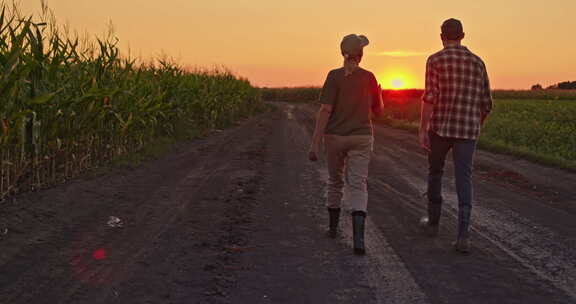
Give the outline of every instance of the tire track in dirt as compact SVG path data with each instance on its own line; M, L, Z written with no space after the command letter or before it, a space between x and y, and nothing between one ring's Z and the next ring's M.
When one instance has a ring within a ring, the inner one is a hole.
M518 187L505 186L507 181L477 180L477 197L473 217L474 252L471 257L461 257L450 252L450 239L455 237L457 201L455 195L451 165L448 159L446 168L444 217L441 238L430 240L420 237L417 227L418 218L425 214L426 204L421 194L425 191L426 158L417 145L417 138L410 133L376 125L376 143L369 184L370 194L369 212L382 235L405 263L409 271L433 302L486 303L530 303L534 302L569 303L575 300L573 282L575 229L570 229L574 224L570 205L554 205L544 204L527 195L531 191L509 191ZM528 182L519 186L534 188L547 193L557 193L559 189L567 188L560 184L551 187L538 178L528 178ZM484 169L498 170L498 156L480 150L477 161ZM300 108L309 121L313 121L313 109L305 105ZM500 161L506 160L506 170L512 170L508 156L502 156ZM521 168L525 174L531 165L523 164ZM558 176L569 176L569 180L575 178L561 171ZM474 297L474 293L484 294L482 298ZM545 169L553 177L552 169Z
M251 182L248 175L256 176L255 171L241 173L242 178L234 177L243 169L241 164L236 164L233 160L239 158L258 159L251 155L245 157L246 153L261 148L264 136L246 137L247 134L266 134L265 127L258 124L259 119L254 119L243 126L214 136L196 149L191 149L158 162L157 167L148 170L139 169L126 175L135 179L128 181L120 179L120 185L114 185L111 189L122 194L119 198L113 196L109 201L118 202L120 206L99 206L107 211L91 215L101 220L82 222L85 216L77 217L71 216L73 231L65 233L60 229L51 230L50 244L23 244L26 248L9 262L1 265L3 283L0 287L0 298L2 303L78 303L109 303L119 297L119 290L116 286L130 277L137 263L141 263L150 251L163 251L156 246L165 238L169 238L168 232L180 229L188 221L183 217L190 214L194 204L211 195L216 196L232 191L238 192L237 184L228 184L229 181ZM125 220L126 227L114 230L104 226L102 215L112 211ZM105 248L106 259L97 259L90 253L97 248ZM227 219L238 214L233 209L222 207L232 213L222 217ZM83 188L71 185L69 195ZM216 221L216 225L230 225L230 220ZM96 197L88 198L83 202L89 206ZM226 234L213 229L216 236ZM143 299L131 299L140 304ZM232 164L235 170L228 170Z
M387 241L380 230L370 215L366 218L366 231L365 233L367 254L365 258L355 260L355 265L366 270L366 277L370 285L375 291L375 303L429 303L427 297L416 282L401 259ZM346 205L346 194L343 199L345 208L345 214L342 219L341 228L342 241L347 244L352 244L352 223L349 214L351 211ZM324 166L318 170L324 181L327 180L328 175L326 167Z
M377 226L375 225L371 216L368 216L366 226L366 239L367 255L364 257L354 257L351 264L353 268L363 269L366 281L369 287L373 290L374 296L374 303L430 303L427 298L394 250L388 243ZM350 217L350 210L347 204L346 193L343 200L344 211L341 220L341 236L340 241L349 247L352 243L352 225ZM306 129L307 140L304 142L309 142L313 131L311 123L313 120L308 113L302 112L300 108L297 116L302 127ZM320 166L314 166L320 178L317 183L324 185L328 177L326 164L323 160ZM318 202L321 207L319 212L325 212L324 197ZM324 194L326 190L325 186L321 188L320 192ZM294 111L292 107L287 110L290 112Z
M0 240L0 303L351 303L574 303L576 223L570 181L576 179L565 171L554 186L554 169L545 169L547 178L533 177L530 172L540 167L523 164L516 173L510 158L481 152L478 159L482 171L476 185L477 195L473 221L474 252L469 256L458 255L450 251L450 242L455 235L456 202L450 166L445 181L446 200L440 238L421 238L416 227L417 219L426 212L422 195L425 184L425 156L418 152L415 135L378 126L369 188L370 196L367 230L368 256L358 257L351 254L350 215L343 213L341 237L335 241L324 236L327 220L324 202L326 165L309 163L305 158L314 122L314 107L297 104L278 104L280 110L251 119L234 128L216 133L164 158L133 170L126 170L40 192L21 195L14 201L3 205L0 224L10 229ZM104 225L110 214L118 216L125 221L125 228L111 228ZM492 173L499 170L521 182L502 180ZM534 186L552 202L544 202L531 190Z
M474 204L472 231L477 235L487 240L502 252L518 262L533 273L536 278L542 281L547 281L562 290L574 300L576 300L576 265L573 261L576 257L576 239L555 232L541 223L532 220L510 209L505 208L491 209L481 202L489 200L495 205L505 206L509 202L526 202L535 198L527 196L522 192L511 192L504 188L496 187L492 184L476 184L477 199L483 200ZM384 167L394 166L395 178L401 179L416 192L424 192L426 188L426 182L422 176L415 176L413 171L406 169L411 166L410 161L404 161L405 154L398 154L394 152L392 147L380 147L384 156L375 159L385 164ZM457 218L458 203L453 178L451 165L448 160L446 179L443 186L445 202L443 212L451 218L450 224L455 223ZM413 207L415 211L420 210L421 214L425 214L425 202L415 197L406 196L394 189L381 180L375 179L375 187L384 187L391 191L396 191L396 195L403 196L403 201ZM393 157L386 161L387 157Z

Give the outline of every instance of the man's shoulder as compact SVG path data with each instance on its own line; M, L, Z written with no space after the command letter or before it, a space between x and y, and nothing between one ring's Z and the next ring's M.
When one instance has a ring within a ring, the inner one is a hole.
M446 51L446 49L442 49L438 51L429 56L428 59L430 61L432 61L445 55Z
M466 47L462 46L457 47L451 46L453 47L446 47L440 50L429 56L429 60L436 60L453 57L461 57L464 53L464 55L468 55L468 53L472 54L471 53Z
M473 62L477 67L481 69L485 69L485 64L481 57L477 55L465 46L462 46L461 50L469 59L469 61Z
M484 66L485 65L483 59L482 61L481 57L472 52L473 51L468 50L469 54L469 56L479 64L482 66Z
M428 57L428 61L432 62L439 60L447 59L452 57L457 58L467 57L472 58L472 60L478 63L483 66L484 64L483 60L477 55L464 46L458 47L451 47L440 50L433 54Z

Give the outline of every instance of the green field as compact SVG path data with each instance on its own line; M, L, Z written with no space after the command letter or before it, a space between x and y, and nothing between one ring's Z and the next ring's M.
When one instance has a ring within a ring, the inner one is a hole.
M112 35L97 39L80 39L59 27L50 14L36 19L21 15L12 6L2 5L0 19L0 126L0 198L23 189L33 189L77 176L88 169L157 144L161 139L190 136L211 128L220 128L261 109L260 92L244 79L240 79L225 70L189 71L166 59L147 63L120 55L118 40Z
M576 100L513 100L505 99L495 101L495 109L487 121L482 136L480 143L486 147L504 151L514 151L528 157L548 163L562 165L567 167L576 168Z
M480 147L493 151L512 154L545 164L566 168L576 169L576 91L550 90L526 91L496 91L492 92L496 98L493 112L487 121L482 133L479 143ZM379 120L393 126L408 129L413 131L418 129L418 123L420 115L420 98L423 90L406 90L402 91L384 91L385 113ZM289 94L291 89L283 88L276 92L269 88L264 96L268 100L293 101L302 101L304 95L310 103L316 101L321 90L317 87L314 93L311 88L292 88L293 94Z
M567 168L576 168L576 98L572 100L557 99L553 100L539 99L524 99L531 91L514 93L523 95L518 99L495 99L493 111L487 120L482 132L479 142L480 147L497 152L510 153L546 164ZM385 116L380 119L392 125L417 131L419 119L420 103L418 96L402 96L402 92L393 92L385 99L386 107Z

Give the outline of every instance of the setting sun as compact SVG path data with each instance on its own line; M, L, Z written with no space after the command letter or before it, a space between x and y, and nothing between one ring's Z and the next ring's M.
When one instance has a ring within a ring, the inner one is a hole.
M414 88L418 86L416 82L416 77L412 75L411 71L401 68L397 68L395 69L391 69L383 73L377 74L378 83L379 82L383 89L389 89L396 90Z
M401 89L405 88L404 85L404 81L400 79L397 78L392 80L392 87L395 89Z

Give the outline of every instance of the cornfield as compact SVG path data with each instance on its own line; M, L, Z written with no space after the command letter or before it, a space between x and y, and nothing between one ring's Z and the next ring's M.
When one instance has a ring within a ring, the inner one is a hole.
M44 6L44 16L38 21L33 17L21 16L16 6L1 4L0 24L0 199L18 191L34 189L75 177L88 169L153 144L156 139L199 128L219 128L261 109L259 93L247 80L237 78L229 72L221 69L210 71L189 71L168 60L159 60L153 63L139 63L134 59L121 56L116 38L111 35L107 37L81 40L58 26L52 14Z

